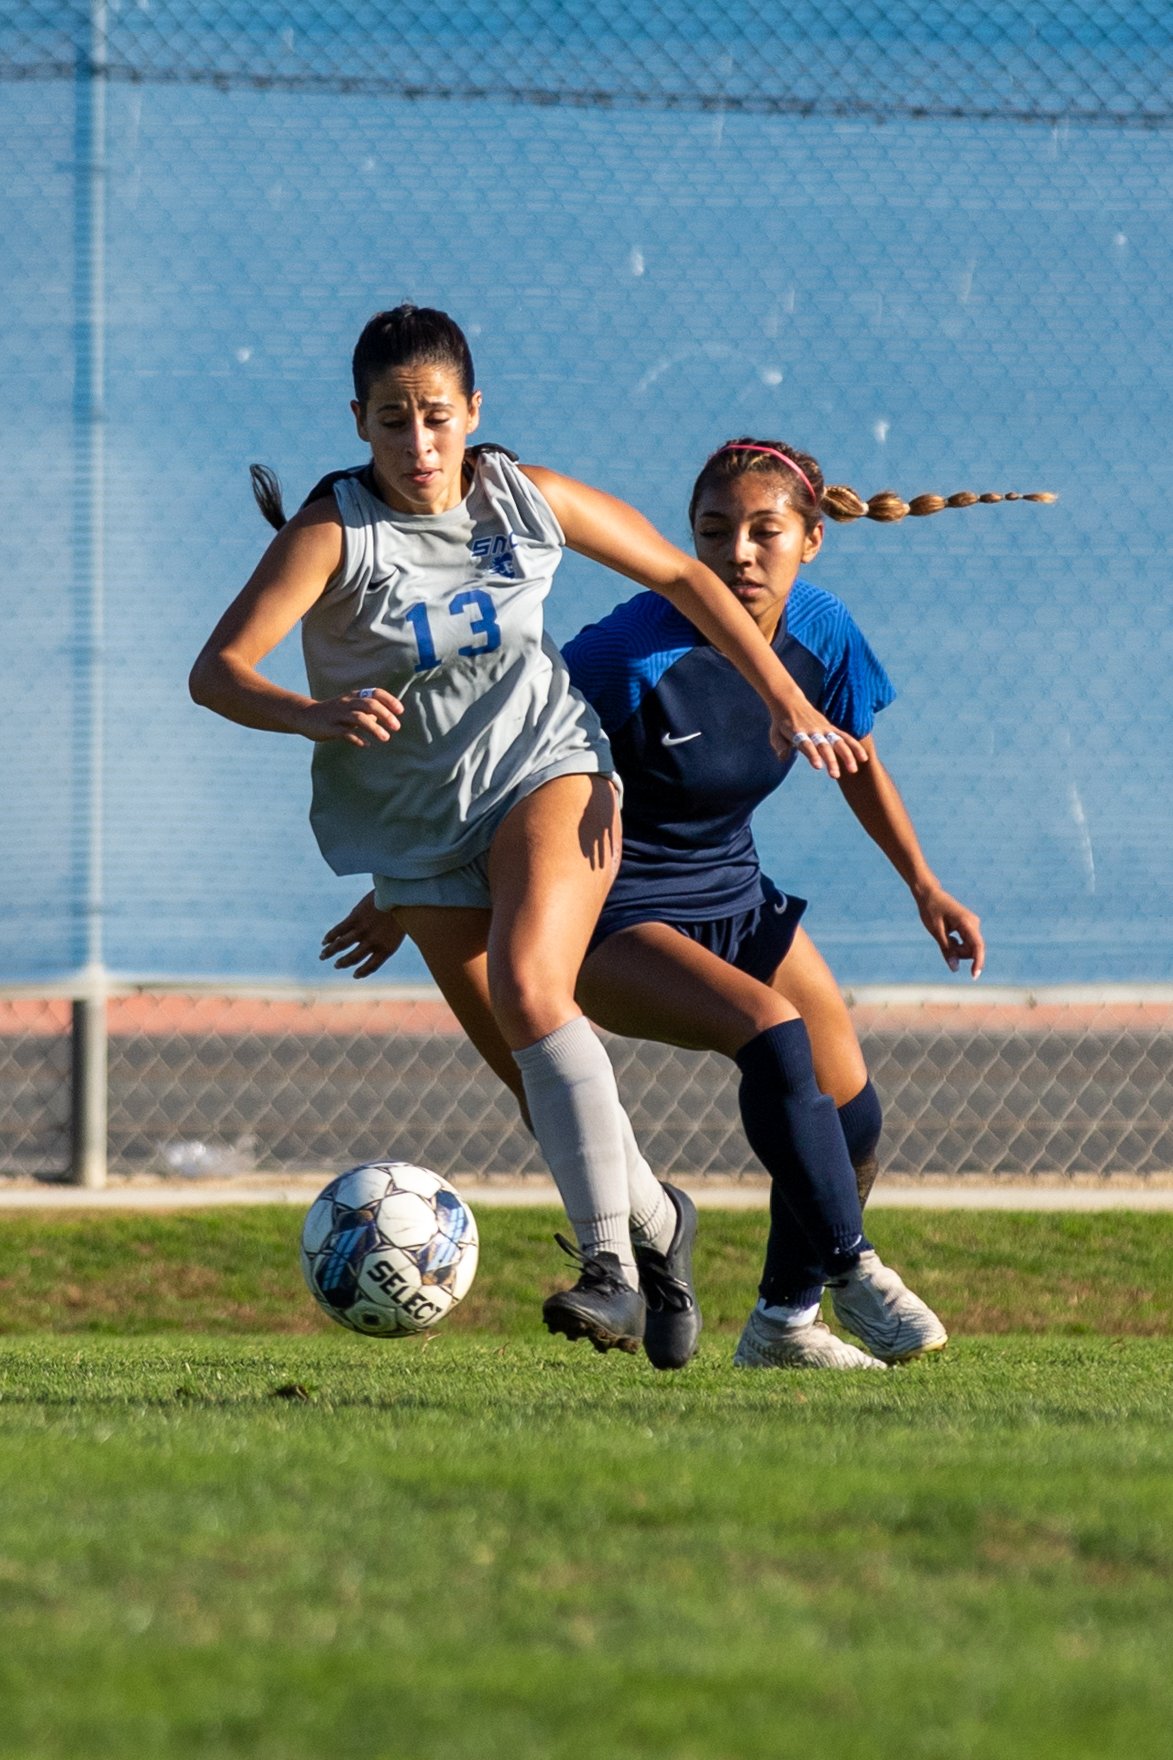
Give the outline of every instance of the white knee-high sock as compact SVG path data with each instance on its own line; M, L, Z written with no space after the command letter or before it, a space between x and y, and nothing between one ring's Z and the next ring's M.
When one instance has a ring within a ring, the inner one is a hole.
M650 1247L665 1253L674 1239L677 1217L675 1209L639 1148L626 1111L622 1114L627 1171L631 1237L637 1245Z
M624 1137L624 1116L608 1054L585 1018L580 1015L534 1044L512 1053L520 1071L535 1136L555 1180L581 1250L589 1255L604 1251L615 1254L633 1287L637 1280L629 1233L628 1165Z

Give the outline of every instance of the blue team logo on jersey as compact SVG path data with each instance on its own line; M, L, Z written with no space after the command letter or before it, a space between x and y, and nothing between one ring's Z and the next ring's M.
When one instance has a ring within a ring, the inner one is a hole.
M519 578L512 553L516 543L516 536L511 533L473 539L470 552L477 561L487 566L488 570L499 577L511 580Z

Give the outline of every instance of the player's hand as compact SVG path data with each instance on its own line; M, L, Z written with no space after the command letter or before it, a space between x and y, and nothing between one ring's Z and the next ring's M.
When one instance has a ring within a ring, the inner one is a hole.
M357 979L364 978L379 970L401 945L405 937L392 912L378 909L373 890L363 897L347 916L328 930L323 938L320 961L332 960L338 969L356 968L352 975Z
M315 742L343 741L364 749L373 743L385 743L400 728L404 705L394 696L382 688L367 688L311 704L299 712L297 731Z
M971 962L973 979L979 978L984 967L985 947L978 916L938 886L934 885L914 893L922 922L939 947L950 970L956 972L963 962Z
M772 747L778 757L784 759L796 753L804 758L817 770L825 770L830 777L837 780L844 774L855 774L868 760L866 749L860 741L836 727L802 696L797 703L775 710L770 737Z

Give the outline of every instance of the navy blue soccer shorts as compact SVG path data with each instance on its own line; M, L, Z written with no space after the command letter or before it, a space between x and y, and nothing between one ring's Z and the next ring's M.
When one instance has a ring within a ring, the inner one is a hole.
M588 949L587 957L605 940L622 930L648 922L661 923L688 937L744 973L768 985L791 946L800 921L807 907L807 900L781 892L767 876L761 875L763 901L751 909L721 918L704 920L674 919L659 911L629 905L604 906Z

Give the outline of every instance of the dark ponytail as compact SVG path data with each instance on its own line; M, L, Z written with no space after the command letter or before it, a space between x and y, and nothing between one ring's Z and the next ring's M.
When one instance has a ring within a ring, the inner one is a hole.
M287 523L280 482L276 474L270 467L257 463L248 466L254 498L263 516L277 531Z

